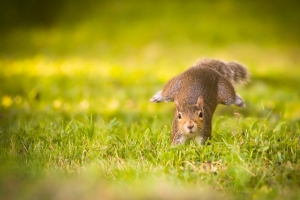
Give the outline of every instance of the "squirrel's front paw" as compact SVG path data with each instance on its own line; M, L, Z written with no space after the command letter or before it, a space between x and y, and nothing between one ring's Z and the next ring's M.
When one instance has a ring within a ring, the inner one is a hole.
M187 138L186 137L181 135L182 136L178 136L175 138L173 138L171 143L172 145L173 146L181 144L185 144L187 140Z

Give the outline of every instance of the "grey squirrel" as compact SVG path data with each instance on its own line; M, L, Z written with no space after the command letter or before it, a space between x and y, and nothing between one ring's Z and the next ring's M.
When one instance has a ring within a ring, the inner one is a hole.
M156 93L150 100L152 102L156 102L158 103L163 101L170 102L174 101L176 109L172 123L171 138L171 145L182 144L191 139L195 139L197 143L204 144L211 135L211 125L212 117L218 103L227 105L231 105L233 104L239 107L245 107L244 101L240 95L236 94L233 84L236 83L247 82L249 78L249 74L247 70L243 65L236 62L225 62L213 59L202 59L193 66L177 76L168 81L162 90Z

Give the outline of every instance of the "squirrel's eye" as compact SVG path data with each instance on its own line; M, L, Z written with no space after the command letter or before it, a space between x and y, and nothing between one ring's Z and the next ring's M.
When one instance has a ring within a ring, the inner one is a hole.
M182 117L180 113L178 115L178 119L181 119Z
M203 118L203 114L201 110L199 113L199 118Z

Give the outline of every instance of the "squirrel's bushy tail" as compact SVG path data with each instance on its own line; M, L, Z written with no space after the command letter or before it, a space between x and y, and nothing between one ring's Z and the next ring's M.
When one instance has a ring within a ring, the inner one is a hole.
M249 73L245 66L242 65L242 64L235 62L225 62L217 60L202 59L199 63L202 63L218 72L219 73L232 83L236 83L236 84L240 83L244 83L248 82L250 74Z

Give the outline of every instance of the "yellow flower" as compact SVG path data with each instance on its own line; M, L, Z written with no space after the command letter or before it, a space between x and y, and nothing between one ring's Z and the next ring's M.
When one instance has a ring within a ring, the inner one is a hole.
M2 105L5 107L10 107L11 106L13 102L10 96L3 96L2 99Z
M53 104L54 108L58 109L59 108L61 107L62 103L60 100L54 100Z

